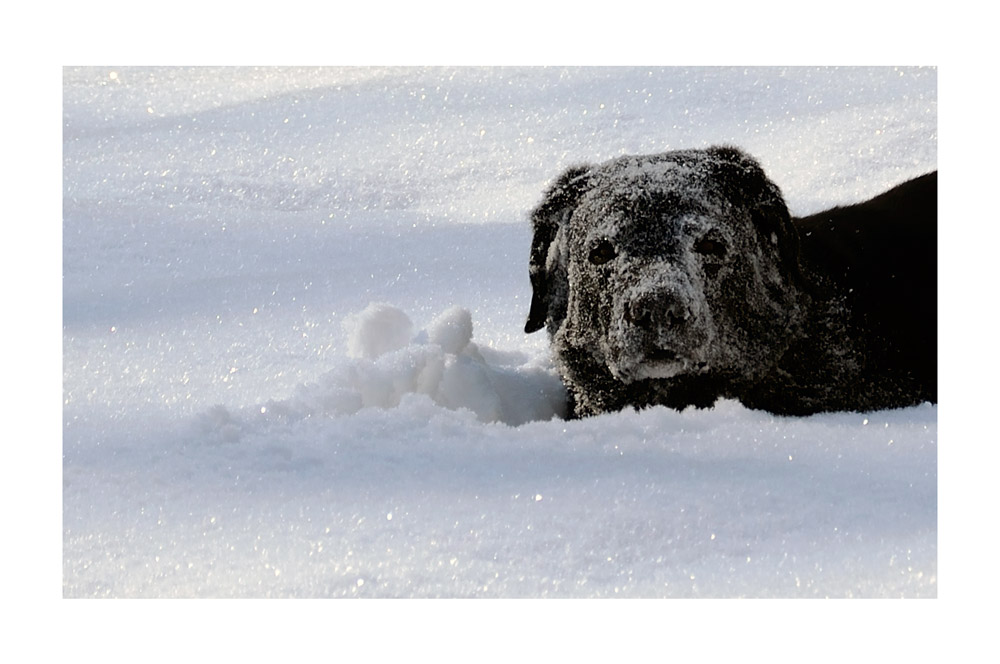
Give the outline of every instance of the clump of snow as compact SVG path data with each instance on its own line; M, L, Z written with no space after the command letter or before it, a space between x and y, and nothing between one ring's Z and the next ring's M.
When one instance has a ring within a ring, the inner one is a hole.
M444 352L455 355L463 352L471 341L473 329L471 315L469 311L463 308L456 306L447 310L438 316L431 322L426 331L428 341L441 347Z
M348 331L347 352L349 357L375 358L403 347L408 343L412 329L410 318L400 309L384 303L372 303L364 311L348 317L344 322L344 328Z
M400 309L384 303L373 303L360 312L348 317L344 326L348 334L351 361L321 376L317 381L299 385L290 399L270 401L251 410L267 416L294 420L314 416L336 417L349 415L365 408L395 409L407 395L424 395L446 409L471 411L482 422L499 422L516 426L529 421L565 416L566 392L550 363L534 361L522 354L479 348L472 340L473 327L471 313L462 307L451 307L433 319L426 327L407 341L412 324L408 315ZM197 416L204 430L215 431L222 440L234 441L243 425L224 406L218 405Z

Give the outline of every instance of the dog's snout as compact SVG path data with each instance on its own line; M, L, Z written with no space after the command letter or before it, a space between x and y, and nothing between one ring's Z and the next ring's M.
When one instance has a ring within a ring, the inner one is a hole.
M677 295L666 291L649 291L635 294L624 307L624 317L627 322L634 326L646 329L651 329L655 327L672 327L680 325L688 318L686 307Z
M652 311L648 304L647 298L635 298L626 305L624 312L624 318L629 323L641 327L648 327L652 319Z

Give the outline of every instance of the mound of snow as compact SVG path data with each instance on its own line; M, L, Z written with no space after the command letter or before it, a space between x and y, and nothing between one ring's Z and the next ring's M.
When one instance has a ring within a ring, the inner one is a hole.
M292 397L284 400L271 400L259 407L260 416L295 420L315 416L337 417L353 414L365 408L395 409L406 396L414 394L428 396L434 403L451 410L470 410L484 423L499 422L514 426L565 415L566 394L560 380L548 362L533 360L524 354L481 348L472 342L473 326L470 311L457 306L449 308L433 319L427 327L411 337L412 324L409 316L399 308L383 303L372 303L362 311L348 317L344 324L347 339L349 362L321 376L315 383L300 384ZM214 432L225 442L235 442L246 425L222 406L216 406L199 418L203 429Z

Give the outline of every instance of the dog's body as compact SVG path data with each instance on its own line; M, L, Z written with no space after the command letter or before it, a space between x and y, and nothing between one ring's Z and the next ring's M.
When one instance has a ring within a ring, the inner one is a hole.
M936 173L918 178L866 203L792 220L779 190L753 159L736 149L723 147L617 159L600 165L570 168L556 181L532 215L534 233L529 272L534 292L526 332L548 327L557 365L569 392L574 416L652 405L710 407L719 397L737 398L747 406L784 414L900 407L936 399Z

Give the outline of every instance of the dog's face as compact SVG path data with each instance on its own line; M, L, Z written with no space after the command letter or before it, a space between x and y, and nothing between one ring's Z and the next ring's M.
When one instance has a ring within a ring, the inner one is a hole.
M534 214L535 236L532 259L533 304L526 330L547 324L556 348L583 351L623 383L705 373L752 378L748 373L768 369L780 354L798 310L797 238L779 191L751 158L734 149L715 148L618 159L594 168L578 168L560 180Z

